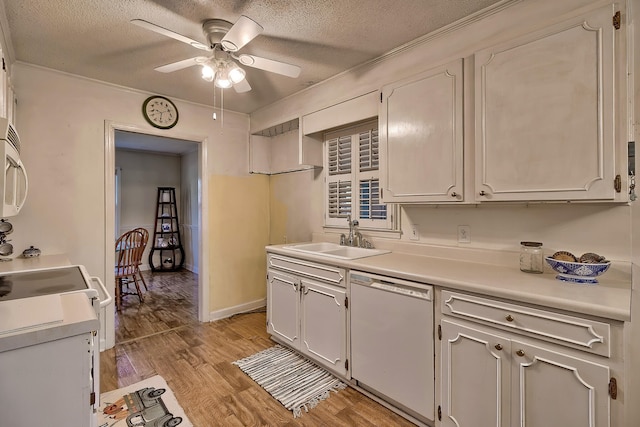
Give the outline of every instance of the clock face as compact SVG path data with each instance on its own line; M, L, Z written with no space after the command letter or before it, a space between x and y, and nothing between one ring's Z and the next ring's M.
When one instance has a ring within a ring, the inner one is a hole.
M142 108L144 117L152 126L163 129L169 129L176 125L178 120L178 112L177 108L173 102L166 98L161 96L151 96L145 100Z

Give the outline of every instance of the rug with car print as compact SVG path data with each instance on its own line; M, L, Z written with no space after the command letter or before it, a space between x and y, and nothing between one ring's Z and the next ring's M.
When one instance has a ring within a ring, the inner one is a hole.
M100 396L100 406L98 416L98 427L193 427L164 379L160 376L155 376L123 388L104 393Z

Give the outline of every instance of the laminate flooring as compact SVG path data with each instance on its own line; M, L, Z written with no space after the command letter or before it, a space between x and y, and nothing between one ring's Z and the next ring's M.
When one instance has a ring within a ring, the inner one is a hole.
M121 312L116 313L116 346L101 353L101 392L123 387L155 375L160 375L165 379L195 427L237 426L413 426L413 424L350 387L335 394L295 420L292 414L231 362L275 345L266 332L266 315L264 310L239 315L209 323L199 323L197 319L197 276L185 270L171 273L167 272L158 273L144 272L149 290L144 292L145 300L141 305L135 296L125 297Z

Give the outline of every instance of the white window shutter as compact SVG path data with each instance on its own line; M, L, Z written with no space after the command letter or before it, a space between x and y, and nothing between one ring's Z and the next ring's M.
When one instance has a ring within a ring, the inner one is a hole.
M351 138L350 136L341 136L327 141L328 159L328 167L329 175L344 174L351 174L351 159L352 155Z
M375 179L359 180L359 203L360 207L359 212L359 219L382 220L387 220L387 212L386 205L380 202L379 179Z
M379 170L379 159L378 136L378 128L359 133L359 167L360 172L375 170Z
M378 229L389 230L392 226L386 205L380 202L379 167L379 144L377 122L371 122L333 132L325 138L326 184L326 207L325 225L347 227L345 219L349 214L360 222L360 227L364 229Z
M351 181L334 181L329 183L328 198L328 212L329 218L346 218L348 214L350 214L352 210L352 185Z

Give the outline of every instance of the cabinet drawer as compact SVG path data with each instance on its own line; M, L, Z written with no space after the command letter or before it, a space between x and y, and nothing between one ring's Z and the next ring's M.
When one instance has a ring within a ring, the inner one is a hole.
M557 313L499 301L447 291L442 291L441 311L444 314L490 325L540 339L565 345L592 353L608 357L610 356L610 324L583 318L570 316Z
M346 274L345 269L311 262L299 259L282 256L273 254L269 254L267 260L268 268L275 269L327 282L337 286L346 287L345 280Z

